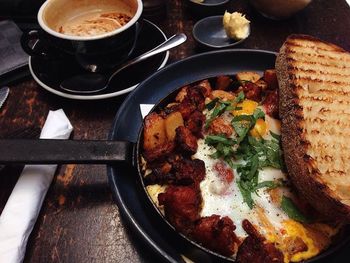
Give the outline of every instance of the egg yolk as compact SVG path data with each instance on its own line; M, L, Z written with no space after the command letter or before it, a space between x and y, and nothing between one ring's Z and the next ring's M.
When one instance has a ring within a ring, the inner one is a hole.
M238 104L237 104L236 108L240 108L235 110L234 109L233 114L234 116L245 115L252 115L257 107L258 105L258 103L252 100L247 99L242 102Z
M267 131L267 126L266 122L262 119L258 119L255 124L253 128L250 130L250 134L254 137L259 138L265 135Z
M316 255L320 252L319 250L314 244L313 240L307 235L307 231L302 224L299 223L293 220L285 220L283 224L285 228L288 237L297 238L297 237L301 238L307 247L307 250L295 253L296 254L291 255L290 261L293 262L298 262L312 257Z

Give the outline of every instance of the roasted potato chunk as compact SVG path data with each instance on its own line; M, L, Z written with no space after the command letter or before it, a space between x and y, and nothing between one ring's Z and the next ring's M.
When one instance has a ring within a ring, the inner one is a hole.
M182 87L180 91L178 93L175 99L176 102L182 102L187 95L187 92L188 86L183 86L185 87Z
M211 92L211 97L212 99L219 98L225 101L230 100L234 100L235 96L234 94L233 96L233 94L226 91L220 90L215 90Z
M236 74L236 77L238 81L246 81L253 82L253 83L259 80L262 77L256 72L240 72Z
M198 86L200 86L204 88L205 90L204 95L206 96L210 96L208 95L212 92L212 88L211 85L207 79L204 80L202 80L199 84L198 82Z
M144 143L144 149L148 151L156 148L166 143L167 139L165 128L165 121L161 116L154 112L146 116L144 123L144 140L143 145Z
M178 111L174 112L173 112L166 117L165 122L165 129L168 140L173 141L175 137L176 133L175 130L180 126L184 126L184 121L180 112Z

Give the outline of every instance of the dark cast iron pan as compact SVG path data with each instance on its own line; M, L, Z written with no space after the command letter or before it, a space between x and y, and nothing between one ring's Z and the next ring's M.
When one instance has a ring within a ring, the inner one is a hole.
M143 129L143 125L138 132L138 138L136 143L127 141L105 140L60 140L44 139L38 140L0 139L0 164L67 164L71 163L80 164L107 164L112 165L118 163L125 163L130 169L137 170L138 177L137 180L147 198L153 209L162 219L173 231L187 242L200 249L197 256L198 262L232 262L233 259L225 257L205 248L177 231L164 217L153 202L147 192L143 179L140 162ZM349 235L346 229L346 233L327 250L323 253L305 262L318 262L347 243ZM154 107L151 111L157 111L163 108L174 99L180 87L161 99ZM173 249L169 248L170 255L169 262L185 262ZM172 68L171 65L156 73L153 76L164 74ZM206 55L202 54L183 60L190 62ZM220 75L220 72L214 71L206 76L208 78ZM210 52L207 54L215 57L215 53L221 53L225 55L225 51L219 51L215 52ZM244 51L251 54L254 51L244 50L237 50L244 55ZM238 69L238 71L244 70L244 67ZM262 60L255 63L264 63ZM273 52L265 52L271 55ZM181 61L175 64L181 65ZM221 72L223 74L228 74L228 72ZM197 66L203 66L201 63Z

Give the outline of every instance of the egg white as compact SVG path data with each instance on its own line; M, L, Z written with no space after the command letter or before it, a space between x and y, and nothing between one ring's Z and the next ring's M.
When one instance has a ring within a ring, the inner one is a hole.
M200 187L203 201L201 213L201 217L210 216L214 214L222 216L228 216L234 223L236 227L235 234L240 238L245 238L247 234L242 227L242 220L247 219L253 224L259 226L261 234L268 234L269 229L265 229L265 225L261 223L260 217L257 212L257 208L263 211L271 225L276 229L284 228L282 222L288 218L284 211L277 205L272 202L271 197L266 188L261 188L251 195L256 206L252 209L244 202L243 197L238 186L239 175L235 169L233 169L234 176L234 180L230 183L223 181L213 167L219 161L210 157L216 150L205 143L203 138L198 141L198 148L197 152L193 157L205 161L206 174L205 179L200 183ZM280 179L285 180L286 176L281 170L268 167L259 171L259 182L268 181L272 181ZM269 128L276 134L280 134L279 121L272 118L266 115L265 119ZM263 139L272 139L270 132L267 132ZM287 195L290 195L288 189L284 189Z

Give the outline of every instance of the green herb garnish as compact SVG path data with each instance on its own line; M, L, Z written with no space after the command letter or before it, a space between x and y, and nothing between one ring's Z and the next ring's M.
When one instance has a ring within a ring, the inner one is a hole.
M239 92L233 101L223 101L218 98L216 98L207 104L206 107L209 111L213 110L211 114L209 119L206 121L205 128L208 128L214 119L221 115L226 111L231 111L235 109L237 104L244 99L244 92Z
M205 143L209 145L214 146L216 150L216 152L209 156L214 159L222 158L224 160L232 167L233 164L232 159L234 157L234 153L235 153L234 147L237 143L236 141L230 138L226 138L225 135L210 135L205 138Z
M236 104L244 100L245 96L243 91L240 91L237 95L234 101L235 105Z
M205 128L208 128L214 119L219 116L227 110L225 109L231 105L232 104L228 101L219 101L221 100L217 101L215 107L214 107L209 119L206 121Z
M209 111L213 109L216 105L216 104L219 100L219 98L216 98L214 99L207 104L206 103L206 107L205 105L206 109L210 110Z
M245 137L248 133L251 128L253 128L257 120L261 118L264 118L265 116L264 112L259 108L258 108L254 111L253 115L242 115L236 116L232 119L231 123L232 125L239 137L237 141L238 141L239 144Z
M272 133L272 140L266 140L262 138L255 138L249 135L249 131L253 128L257 120L265 118L265 114L260 108L256 108L252 115L241 115L233 117L231 124L237 134L237 138L233 139L222 135L210 135L205 138L205 143L214 147L217 151L210 156L215 159L220 158L237 170L239 177L237 181L238 185L244 200L251 209L254 205L252 193L256 193L259 188L274 188L280 186L280 182L270 181L259 182L259 171L265 167L273 167L279 169L283 168L282 153L279 143L279 136ZM228 110L238 110L237 104L244 99L244 93L241 91L233 101L228 101L214 100L206 105L208 109L212 110L210 117L207 121L206 128L210 125L213 120Z
M260 108L256 108L253 114L254 119L257 120L261 118L263 118L261 119L265 118L265 114Z
M238 144L243 140L249 131L253 126L255 123L255 121L252 115L238 115L240 116L236 116L232 119L231 124L235 130L238 136Z
M292 219L300 222L305 223L309 222L310 220L303 215L299 210L291 199L285 196L282 197L281 206L282 210Z
M272 132L271 130L270 132L271 136L275 139L279 141L280 141L280 135L277 134Z
M244 202L248 205L250 209L252 209L254 205L254 202L251 195L252 191L252 190L249 184L247 184L243 181L239 180L241 181L238 181L238 186L243 197Z
M281 186L281 183L280 183L276 181L264 181L259 183L258 183L255 188L255 192L256 191L261 188L273 189Z
M205 143L209 145L215 145L219 143L221 143L227 145L233 145L237 142L232 139L225 137L225 135L207 135L205 139Z

